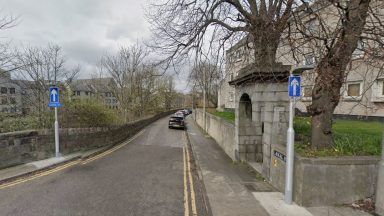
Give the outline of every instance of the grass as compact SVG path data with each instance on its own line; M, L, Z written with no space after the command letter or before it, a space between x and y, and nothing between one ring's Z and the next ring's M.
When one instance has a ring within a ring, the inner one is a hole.
M335 120L333 126L333 131L334 143L332 147L321 150L317 150L310 147L311 119L308 117L296 117L294 121L294 127L296 135L295 138L295 148L298 153L304 156L309 157L336 156L368 155L381 155L381 141L384 128L384 124L379 122L370 121L344 120Z
M222 112L215 110L217 109L213 109L209 108L211 109L207 109L207 113L208 112L214 115L222 118L232 123L236 122L235 121L235 113L231 112L224 112L226 111Z
M319 150L311 148L310 142L311 140L311 117L295 117L294 123L295 135L295 148L298 153L303 156L308 157L344 156L356 156L381 155L381 144L382 134L384 130L384 124L380 122L374 121L343 120L335 120L333 126L333 131L334 143L332 147L325 149ZM232 112L221 112L214 109L207 109L207 112L233 123L235 122L235 114Z

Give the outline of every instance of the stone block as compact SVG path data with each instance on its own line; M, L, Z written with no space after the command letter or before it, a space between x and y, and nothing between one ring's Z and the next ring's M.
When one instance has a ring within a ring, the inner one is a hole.
M269 145L263 144L262 147L263 154L269 157L270 157L271 153L271 146Z
M247 146L246 144L246 152L249 153L254 153L256 149L256 145L252 144L248 144Z
M255 154L253 151L252 153L248 153L246 154L247 160L248 161L255 161Z
M262 136L262 144L265 145L271 145L272 144L271 141L271 135L265 134Z
M239 144L238 147L238 152L241 153L245 153L246 151L246 145L242 144Z

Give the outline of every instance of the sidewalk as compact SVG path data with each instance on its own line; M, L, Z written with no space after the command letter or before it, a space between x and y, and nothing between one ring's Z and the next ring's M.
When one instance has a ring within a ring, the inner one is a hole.
M0 169L0 184L7 182L29 175L61 165L69 162L75 160L88 158L100 153L106 150L106 146L102 148L100 148L86 151L78 152L58 157L54 157L38 161L34 161L29 163L19 165L3 169Z
M317 207L305 208L295 205L286 205L283 200L283 194L277 191L270 185L253 169L246 164L240 163L234 163L224 152L217 143L198 126L192 118L188 118L188 127L187 132L192 146L199 172L199 177L203 180L212 212L213 216L246 216L250 215L265 216L269 215L274 216L328 216L369 216L370 214L352 209L347 207Z

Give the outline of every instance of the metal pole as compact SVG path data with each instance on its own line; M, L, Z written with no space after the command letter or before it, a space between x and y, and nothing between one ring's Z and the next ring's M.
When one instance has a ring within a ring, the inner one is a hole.
M203 83L204 87L203 85L203 101L204 99L203 106L204 106L203 109L204 126L204 130L206 130L206 88L205 90L206 86L206 78L205 69L203 72L204 77L203 78L204 82Z
M293 180L294 160L294 137L293 120L294 116L295 100L295 96L292 100L292 98L290 99L289 120L289 126L287 132L287 156L286 169L285 190L285 203L288 204L292 204L292 196Z
M54 124L55 134L55 156L58 157L60 156L59 147L59 129L58 118L58 114L57 107L55 107L55 120Z

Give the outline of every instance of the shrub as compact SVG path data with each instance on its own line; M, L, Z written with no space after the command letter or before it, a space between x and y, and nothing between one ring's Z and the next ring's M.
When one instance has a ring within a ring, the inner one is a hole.
M78 101L73 101L66 103L63 109L61 117L62 119L62 127L107 127L116 124L117 120L116 114L113 110L109 109L99 102L94 100L80 100Z

